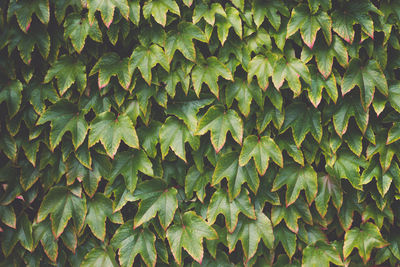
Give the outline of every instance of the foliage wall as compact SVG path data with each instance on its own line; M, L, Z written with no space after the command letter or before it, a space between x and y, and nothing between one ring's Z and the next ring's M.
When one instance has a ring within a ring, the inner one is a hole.
M391 0L229 0L1 0L0 5L0 222L1 266L166 266L183 265L226 266L231 265L264 266L393 266L400 261L400 225L399 220L400 172L399 166L400 140L400 2Z

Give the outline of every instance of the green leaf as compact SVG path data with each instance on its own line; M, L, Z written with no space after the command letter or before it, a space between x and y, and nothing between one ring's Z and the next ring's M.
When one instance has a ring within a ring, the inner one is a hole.
M49 213L50 215L52 232L54 233L54 236L58 238L64 230L70 218L72 218L75 226L79 231L82 229L87 210L86 205L86 199L84 195L80 196L75 195L73 191L70 191L67 187L63 186L55 186L47 193L42 202L39 209L37 217L37 221L40 222L46 218Z
M321 28L327 43L331 43L332 39L331 29L332 27L332 21L328 14L324 11L320 10L314 14L310 12L309 8L305 4L301 4L292 10L292 14L287 26L287 33L286 38L290 37L300 29L301 36L306 45L311 49L313 48L316 39L317 33Z
M42 115L46 108L46 100L47 100L53 104L57 102L59 98L57 91L55 90L51 84L44 84L37 82L33 82L29 84L28 84L26 88L27 89L25 89L29 96L29 101L37 114Z
M104 248L96 247L89 251L91 252L86 254L81 264L81 267L89 267L93 266L104 267L117 267L118 265L116 261L115 260L115 254L111 247Z
M324 88L328 94L331 99L336 103L338 97L338 93L335 75L332 72L326 80L319 72L317 72L315 68L311 67L310 66L311 80L311 85L308 89L308 96L311 102L314 106L316 108L317 108L321 101L322 97L322 92Z
M369 261L372 249L375 248L381 248L387 246L388 244L382 237L380 232L377 226L369 222L361 225L360 229L355 227L354 228L346 232L344 239L343 254L345 259L350 255L354 248L357 248L359 254L363 260L364 264L365 264Z
M193 259L200 263L202 262L203 257L204 253L202 244L203 238L210 239L217 239L218 237L217 232L210 226L199 216L193 211L189 211L180 216L180 224L174 224L168 228L166 235L171 248L172 253L177 263L180 264L182 256L182 248L184 248Z
M281 22L281 18L280 14L286 17L290 16L287 6L281 1L267 1L257 0L252 2L252 12L255 23L257 27L260 27L266 17L277 32L280 28Z
M203 83L206 83L212 93L219 99L219 87L217 82L219 76L223 77L224 79L233 81L233 77L232 74L228 68L215 57L213 56L208 58L205 60L198 60L198 62L195 66L192 71L192 77L193 85L195 93L199 96L201 89Z
M8 21L15 13L20 29L27 33L31 25L32 19L34 12L36 16L43 24L48 24L50 18L49 5L48 0L29 1L25 0L21 1L22 0L11 0L8 7L7 16Z
M173 0L148 0L143 7L143 15L145 19L149 19L151 14L156 22L160 24L165 27L166 26L167 18L167 12L169 11L174 14L180 16L180 11L179 7L175 1Z
M247 80L249 85L254 76L256 76L258 81L258 85L265 91L267 88L269 84L269 80L268 80L273 74L274 73L273 68L273 63L275 62L275 58L273 54L267 54L267 56L259 55L258 55L251 59L251 60L248 64L248 71Z
M360 89L361 102L365 110L369 107L373 100L374 95L375 91L375 86L383 95L388 96L388 87L386 79L377 61L375 60L369 60L367 64L363 65L360 59L353 58L350 62L347 70L343 77L342 86L342 94L344 95L350 91L357 85Z
M215 105L208 109L208 110L201 119L197 127L196 135L203 135L210 131L211 142L214 148L217 153L221 150L225 143L226 139L227 132L229 131L236 142L240 144L242 143L243 135L243 126L242 121L238 114L232 109L225 110L223 106L219 105Z
M318 241L316 244L310 245L305 248L303 252L302 264L303 266L318 267L316 266L325 267L330 267L330 262L343 267L343 263L339 252L334 245L327 244L322 241Z
M332 199L332 203L339 212L343 202L343 196L342 189L340 184L340 180L333 176L327 175L329 174L324 175L320 174L318 177L318 193L315 199L315 205L318 212L323 218L327 214L328 206L329 199Z
M238 216L240 212L250 218L255 220L256 218L254 208L250 202L249 194L244 188L237 197L232 200L229 199L228 194L225 190L219 189L213 194L208 207L207 215L207 219L210 224L214 224L218 215L223 214L225 218L225 223L228 230L231 234L234 231L238 223Z
M157 257L157 254L155 244L156 236L148 229L134 229L132 219L119 227L111 240L111 244L115 249L119 249L119 259L121 266L132 266L136 257L139 253L147 266L155 266Z
M193 135L193 134L182 121L179 120L172 116L169 116L163 125L160 129L160 133L161 153L163 159L168 153L170 147L177 156L186 162L185 142L189 142L193 149L197 149L200 145L200 141L198 137Z
M121 59L119 55L114 52L110 52L104 54L97 62L90 71L89 76L91 76L98 73L98 85L99 89L101 89L108 85L112 76L117 76L120 84L126 90L130 87L131 79L134 68L131 68L129 62L129 58L125 58Z
M212 3L209 8L205 3L201 3L195 6L192 18L193 23L196 24L203 18L209 24L213 26L215 22L215 18L217 14L226 17L226 13L224 9L221 5L220 3Z
M212 179L212 185L218 184L224 178L226 178L228 182L228 190L229 196L231 200L235 198L240 194L241 190L241 185L247 182L248 185L253 192L256 193L258 189L259 183L259 179L253 162L249 162L246 166L240 166L238 161L239 156L237 152L229 152L224 154L219 158L214 171Z
M292 128L292 134L297 147L300 147L305 138L307 133L311 133L315 140L319 142L321 141L323 132L321 124L321 115L319 111L306 106L304 103L297 102L290 105L286 108L285 113L285 119L282 127L280 131L281 133L285 132L288 128Z
M191 198L194 191L195 191L198 199L202 202L204 202L204 199L206 195L206 186L211 182L212 176L212 172L210 171L206 171L202 172L198 171L196 167L192 166L188 171L185 178L185 193L188 198Z
M300 191L304 189L307 200L310 205L315 198L317 193L318 185L317 178L317 174L314 170L312 166L308 165L304 167L298 165L293 163L290 163L280 170L274 181L273 185L272 192L276 191L286 184L287 189L286 192L286 208L295 202L299 195Z
M89 35L92 40L98 42L102 42L102 33L100 30L97 20L93 20L92 25L87 18L82 18L80 14L75 13L71 13L65 20L64 25L64 39L70 38L72 45L77 52L81 53L85 45L86 40Z
M289 258L291 259L296 251L297 244L296 243L297 237L295 233L294 233L286 227L284 225L280 224L279 226L274 227L275 247L280 242Z
M153 43L150 47L137 46L133 52L130 58L130 68L133 72L137 67L141 73L144 80L150 85L152 80L152 69L159 63L168 73L170 69L168 57L167 56L161 47Z
M227 107L231 107L234 98L238 101L239 108L242 114L247 117L250 112L250 107L253 99L261 108L264 104L264 99L262 95L262 91L260 87L255 84L254 82L249 84L245 81L237 79L233 83L229 83L225 91L225 96Z
M133 195L134 199L132 200L141 200L138 210L134 218L134 229L155 217L157 213L160 220L161 226L165 229L169 226L173 219L175 212L178 207L177 194L177 190L174 188L168 188L166 182L160 179L153 179L141 183L137 187Z
M400 139L400 123L393 123L392 127L389 130L387 139L386 144L390 144L395 142Z
M177 29L169 32L168 33L165 45L165 52L170 62L173 57L176 50L179 50L183 55L183 56L192 61L196 61L196 52L195 47L193 43L193 38L202 42L207 42L207 39L203 32L200 28L195 25L191 23L182 21L178 24Z
M132 151L124 151L117 154L113 161L113 166L110 175L111 180L114 180L120 173L124 178L126 187L131 193L135 190L138 179L138 171L139 171L149 176L154 176L153 168L152 164L145 153L141 150L134 150Z
M51 67L48 71L44 79L45 84L49 82L54 78L58 79L57 80L57 84L61 96L75 83L79 92L82 93L87 86L86 71L86 67L81 61L69 56L64 55L59 58Z
M40 244L41 243L45 253L46 253L47 257L55 263L58 257L58 243L53 234L51 230L52 229L50 220L45 220L41 222L33 224L32 228L34 240L35 248L40 240Z
M240 239L243 250L246 263L255 255L259 243L262 239L264 244L270 249L272 249L274 242L274 236L271 222L267 216L260 210L256 212L256 219L254 220L244 218L240 220L238 224L233 233L228 233L227 239L228 241L228 247L230 252L234 251L233 250Z
M88 125L85 119L84 114L80 111L76 105L66 100L62 99L55 104L51 106L42 114L37 122L37 126L43 124L49 121L51 122L51 129L49 137L50 143L50 148L53 150L58 146L66 132L70 132L72 137L72 141L76 150L84 142L88 129Z
M2 90L0 92L0 103L6 101L7 105L8 113L11 118L19 111L22 99L22 95L23 87L22 83L18 80L13 80L15 81L10 81L7 85L3 86Z
M91 147L99 141L102 143L108 155L113 158L117 151L120 144L121 140L127 145L133 148L139 149L139 143L137 135L134 127L131 121L128 116L122 114L116 117L113 113L109 112L104 112L97 115L95 119L91 122L89 136L89 147Z
M14 209L12 206L2 206L1 204L0 209L0 220L6 225L12 228L16 228L16 217Z
M95 15L96 11L100 11L102 20L103 22L106 26L108 28L111 24L113 20L115 7L116 8L118 8L121 14L126 18L128 18L129 12L129 6L127 2L127 0L87 0L87 5L89 12L88 11L88 16L90 24L93 24L95 20Z
M282 154L279 148L272 138L266 136L258 137L253 135L249 135L244 141L242 149L239 158L239 164L242 166L246 165L252 157L254 159L255 165L260 175L264 175L268 167L270 157L278 166L283 167L283 159Z

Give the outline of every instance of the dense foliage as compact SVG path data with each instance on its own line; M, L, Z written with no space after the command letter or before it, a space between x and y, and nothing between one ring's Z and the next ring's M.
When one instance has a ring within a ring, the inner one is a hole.
M400 140L400 2L391 0L215 0L1 0L0 5L0 185L0 266L164 266L183 265L226 266L230 265L267 266L361 266L383 264L390 267L400 262Z

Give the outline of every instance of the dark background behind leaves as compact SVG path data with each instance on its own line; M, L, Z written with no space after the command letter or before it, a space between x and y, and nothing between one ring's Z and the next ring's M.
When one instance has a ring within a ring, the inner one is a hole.
M400 261L399 209L400 185L399 153L400 125L400 82L399 1L236 0L226 1L188 0L5 0L0 2L0 168L0 266L145 266L194 265L216 266L235 265L260 266L393 266Z

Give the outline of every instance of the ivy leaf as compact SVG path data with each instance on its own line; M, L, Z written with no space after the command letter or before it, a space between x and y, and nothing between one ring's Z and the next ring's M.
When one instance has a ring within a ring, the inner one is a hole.
M365 264L369 261L372 249L375 248L381 248L387 246L388 244L383 238L377 226L369 222L361 225L360 229L355 227L354 228L346 232L344 239L343 253L345 260L349 256L354 248L358 248L359 254L363 260L364 264Z
M238 114L232 109L225 110L223 106L219 105L215 105L208 109L208 110L201 119L199 123L196 131L196 135L203 135L210 131L211 135L211 142L214 148L217 153L221 150L225 143L226 139L226 135L229 130L233 138L237 143L241 144L243 136L243 128L242 121Z
M91 147L99 141L102 143L108 155L113 158L117 151L120 144L121 140L127 145L133 148L139 149L139 143L137 135L134 127L131 121L127 115L122 114L116 117L113 113L109 112L104 112L96 116L96 117L92 122L90 126L89 139L89 147Z
M130 67L133 72L137 68L139 68L143 78L149 85L151 85L152 75L151 69L155 67L159 63L168 73L170 69L169 61L167 56L161 47L153 43L150 47L137 46L133 52L130 58Z
M80 111L76 105L64 99L62 99L55 104L51 106L42 114L37 122L37 126L43 124L49 121L51 122L51 129L49 137L51 150L54 150L57 145L61 142L62 138L67 131L71 132L72 137L72 141L76 150L84 142L88 129L88 125L85 119L84 114Z
M117 154L113 161L113 166L110 175L110 179L113 181L120 173L124 178L126 187L131 193L135 190L138 179L138 171L139 171L149 176L154 176L152 164L145 153L141 150L132 150L130 151L124 151Z
M241 39L242 37L242 22L240 18L239 11L235 8L230 6L225 8L226 12L226 16L216 16L216 21L215 23L217 27L217 31L218 37L222 45L224 45L224 44L227 39L229 32L229 30L232 26L236 33Z
M245 218L239 220L238 224L233 233L228 233L227 239L228 243L229 252L233 251L238 241L240 240L242 245L243 250L246 261L247 262L254 256L257 250L259 242L260 242L262 238L264 244L270 249L272 249L274 242L274 236L271 222L267 216L260 210L256 212L256 220L253 220Z
M369 60L367 64L363 65L360 59L354 57L350 62L347 70L343 77L342 86L342 94L344 95L350 91L357 85L360 89L361 102L365 110L369 107L373 100L375 90L375 86L383 95L388 96L388 87L386 79L377 61L375 60Z
M323 218L327 214L328 206L329 199L332 199L332 203L339 212L343 202L343 196L342 189L340 184L340 180L333 176L327 175L329 174L324 175L320 174L322 175L318 175L318 194L315 200L315 205L318 212Z
M314 170L312 166L308 165L302 167L298 165L293 163L288 163L285 167L281 169L275 179L273 185L272 192L276 191L284 185L287 187L286 194L286 207L287 207L294 203L298 197L301 190L304 190L307 198L308 203L311 204L315 198L317 193L318 183L317 178L317 174Z
M112 204L112 200L100 193L96 193L93 198L88 200L87 207L88 205L87 211L88 210L86 218L86 221L85 221L90 228L93 234L99 239L103 241L105 237L106 233L106 218L108 217L111 221L119 223L123 223L122 215L119 211L113 214Z
M28 31L31 25L32 19L34 12L36 16L43 24L48 24L50 18L49 5L48 0L29 1L25 0L21 1L22 0L11 0L8 7L7 16L8 21L15 13L17 20L20 27L24 32Z
M250 112L250 108L253 98L257 104L261 107L263 106L264 100L262 95L262 91L259 86L257 86L254 82L250 84L240 79L236 79L234 83L229 83L225 91L226 101L227 107L231 107L234 98L238 101L239 108L243 115L247 117Z
M193 69L191 74L192 74L193 87L198 97L200 93L201 89L203 83L206 83L212 93L219 99L219 89L217 81L219 76L223 77L224 79L233 81L233 77L231 72L224 64L219 61L216 57L212 56L207 58L206 60L199 60Z
M253 1L252 10L254 21L257 27L260 27L266 17L277 32L280 28L281 22L281 18L280 14L288 18L290 14L288 9L285 4L281 1L270 1L266 2L261 0Z
M79 92L83 92L86 87L87 78L86 77L86 66L79 60L75 59L71 56L63 55L54 63L48 71L44 79L45 84L49 82L54 78L58 79L57 80L57 84L61 97L72 85L72 84L76 83Z
M81 267L100 266L104 266L117 267L118 265L115 259L115 254L111 247L102 248L100 247L95 247L86 254L81 264Z
M169 116L163 125L160 129L160 135L161 153L163 159L168 153L170 147L177 156L186 162L186 158L185 143L188 141L192 148L196 150L200 145L200 141L198 137L193 135L192 133L183 122L179 120L172 116Z
M290 259L291 259L296 251L296 243L297 237L295 233L294 233L285 226L282 224L277 225L279 226L274 227L275 247L276 247L279 242L281 243L286 253Z
M172 253L177 263L180 264L181 262L182 248L184 248L192 258L201 264L203 257L204 252L202 244L203 238L210 239L217 239L218 237L217 232L210 226L199 216L193 211L189 211L181 215L181 219L180 224L174 224L168 228L166 235L171 248Z
M118 54L114 52L110 52L103 55L97 62L90 71L89 76L91 76L98 73L98 85L99 89L101 89L108 85L112 76L117 76L120 84L123 88L127 90L130 84L133 70L130 66L128 57L121 59Z
M51 228L54 235L57 239L61 235L65 228L70 218L72 218L75 226L78 231L82 229L87 210L86 205L86 199L84 195L79 196L75 195L75 191L70 191L67 187L63 186L53 186L50 190L46 195L43 200L40 206L37 217L37 221L40 222L46 218L48 214L50 214L51 224Z
M326 243L322 241L317 241L317 243L310 245L305 248L303 252L302 265L305 266L315 266L328 267L330 266L330 262L339 266L343 266L343 262L340 255L339 251L332 245Z
M246 182L252 191L255 193L257 192L259 184L259 179L255 168L253 163L251 162L244 166L240 166L238 161L239 156L237 152L229 152L224 154L218 159L212 179L212 184L213 186L217 184L224 178L226 178L228 182L228 190L229 196L231 200L235 198L240 194L241 190L241 185Z
M198 199L202 202L204 202L204 199L206 195L206 187L211 181L212 176L212 172L209 170L202 172L198 171L196 167L192 166L188 171L185 178L185 195L189 198L191 198L194 191L195 191Z
M283 159L282 154L279 148L272 138L266 136L258 137L254 135L249 135L244 141L241 152L239 158L239 165L243 166L247 164L251 158L253 158L258 172L260 175L264 175L268 167L270 157L278 166L283 167Z
M166 182L160 179L153 179L141 183L137 187L134 193L133 197L133 201L141 200L138 210L134 218L134 229L155 217L158 211L158 215L161 224L164 229L166 229L172 221L176 210L178 207L177 194L177 190L174 188L168 188Z
M127 19L129 14L129 6L127 2L127 0L87 0L87 5L89 12L88 11L88 16L90 24L93 24L95 20L95 15L96 11L100 11L102 20L108 29L113 20L115 7L116 8L118 8L121 14Z
M256 218L254 208L250 202L249 194L244 188L237 197L232 200L229 199L228 194L224 189L220 189L213 193L211 198L207 213L207 219L210 224L214 224L218 215L223 214L225 218L225 223L228 230L231 234L234 231L238 223L238 216L240 212L250 218L255 220Z
M331 99L336 103L338 97L338 93L335 75L332 72L331 75L325 79L314 67L310 67L311 79L311 85L308 89L308 96L311 102L314 106L316 108L317 108L321 101L322 97L322 92L324 88L328 94Z
M18 111L19 111L22 99L22 95L23 87L22 83L18 80L14 80L5 85L0 92L0 103L6 101L7 105L8 113L11 119Z
M273 55L269 53L267 56L259 55L255 56L248 64L248 71L247 80L249 84L255 75L256 76L258 81L258 85L265 91L267 88L269 84L269 77L273 75L273 64L275 60L274 55Z
M58 243L55 238L51 230L51 223L49 219L48 219L38 223L34 223L32 226L34 241L34 246L36 247L39 241L42 245L43 249L46 254L48 258L54 262L56 262L58 255Z
M194 10L192 20L194 24L197 24L201 19L202 17L208 24L213 25L214 27L216 14L226 17L226 13L224 9L220 3L211 3L210 7L203 3L196 5L196 6Z
M90 25L88 18L82 18L79 14L75 13L71 13L65 20L64 25L64 39L70 38L72 45L77 52L81 53L84 47L86 40L87 36L88 36L95 41L100 42L102 41L102 33L99 27L97 20L94 20Z
M299 147L306 137L307 133L311 133L315 140L319 142L321 141L322 137L321 115L319 111L306 106L304 103L297 102L290 105L286 108L285 113L285 118L284 122L280 131L281 133L285 132L288 128L292 128L292 134L297 147Z
M308 5L302 4L292 10L292 14L287 26L287 33L286 38L290 37L300 29L301 36L306 45L311 49L313 48L316 38L317 32L321 29L328 44L330 44L332 40L331 27L332 29L332 21L329 15L324 11L320 10L314 14L309 11Z
M165 52L170 62L171 61L176 50L178 50L188 59L194 62L196 58L196 52L195 47L193 43L193 38L202 42L207 42L207 38L201 29L197 26L191 23L182 21L178 24L177 29L169 32L166 40L165 47Z
M156 238L154 234L149 230L147 228L143 229L134 229L132 219L119 227L111 240L111 244L115 249L119 249L119 259L121 266L132 266L137 255L140 254L143 260L147 266L155 266L157 257L155 242Z
M29 101L37 114L42 115L46 108L46 100L47 100L53 104L57 102L59 100L59 96L57 92L53 87L51 84L44 84L37 82L33 82L29 84L28 84L25 90L28 92L29 97Z
M145 19L149 19L151 14L156 22L160 24L164 27L165 27L167 20L167 12L169 11L179 16L180 16L180 12L179 7L175 1L173 0L151 0L147 2L146 2L144 6L143 7L143 15Z

